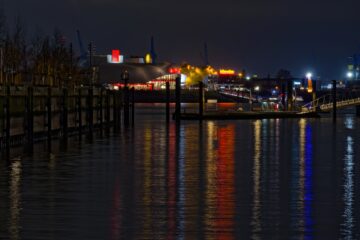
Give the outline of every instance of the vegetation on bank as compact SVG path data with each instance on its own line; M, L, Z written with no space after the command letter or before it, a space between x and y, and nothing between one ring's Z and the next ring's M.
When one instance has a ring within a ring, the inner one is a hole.
M0 84L7 84L14 85L27 84L49 86L67 86L83 84L88 75L88 70L81 70L78 66L78 59L74 57L72 44L67 42L65 38L59 29L55 28L53 34L49 35L43 35L38 29L33 36L27 36L26 31L26 26L22 21L20 17L16 18L12 28L11 29L4 11L0 10Z

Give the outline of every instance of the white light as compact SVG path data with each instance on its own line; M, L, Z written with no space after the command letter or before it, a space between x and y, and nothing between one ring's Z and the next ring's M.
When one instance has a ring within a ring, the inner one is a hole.
M260 86L256 86L254 89L255 91L259 91L260 90Z
M348 72L347 75L348 78L353 78L353 73L352 72Z
M252 77L248 76L247 75L246 80L250 80L251 78Z
M312 78L312 73L310 72L309 71L306 75L307 78L310 79Z
M114 88L113 86L114 90L119 90L119 86L115 85L114 84Z
M124 62L124 56L122 55L119 56L119 62L114 62L112 58L112 55L107 55L107 63L114 64L120 64Z
M186 82L187 76L183 74L180 75L181 80L181 84L185 84Z

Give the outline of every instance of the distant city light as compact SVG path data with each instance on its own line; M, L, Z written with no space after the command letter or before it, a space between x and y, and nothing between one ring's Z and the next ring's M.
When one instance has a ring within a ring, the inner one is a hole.
M186 82L186 80L187 76L183 74L180 75L181 80L181 84L185 84Z
M117 50L112 50L112 62L115 63L119 63L120 59L120 50L119 50L115 49Z
M347 75L348 78L353 78L353 72L348 72Z
M146 54L145 59L145 63L148 64L152 64L153 62L151 55L152 54L147 53L149 54Z
M180 74L181 73L181 69L179 68L170 68L169 71L170 74Z
M312 78L312 73L310 72L309 71L306 75L306 76L308 80L307 92L310 93L314 92L313 91Z
M250 80L251 78L252 77L248 76L247 75L246 80Z
M259 91L260 90L260 86L256 86L254 89L255 91Z

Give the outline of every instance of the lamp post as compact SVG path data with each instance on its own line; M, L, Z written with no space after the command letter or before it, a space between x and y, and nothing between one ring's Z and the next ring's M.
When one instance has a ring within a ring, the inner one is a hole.
M126 69L121 75L121 78L124 82L124 125L127 126L129 125L129 90L128 85L129 77L129 73Z

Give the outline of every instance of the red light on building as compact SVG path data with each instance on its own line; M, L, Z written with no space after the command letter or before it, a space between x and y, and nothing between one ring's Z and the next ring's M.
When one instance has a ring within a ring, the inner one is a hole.
M112 50L112 62L115 63L119 63L120 61L120 50Z
M170 68L169 71L170 74L180 74L181 72L180 68Z

